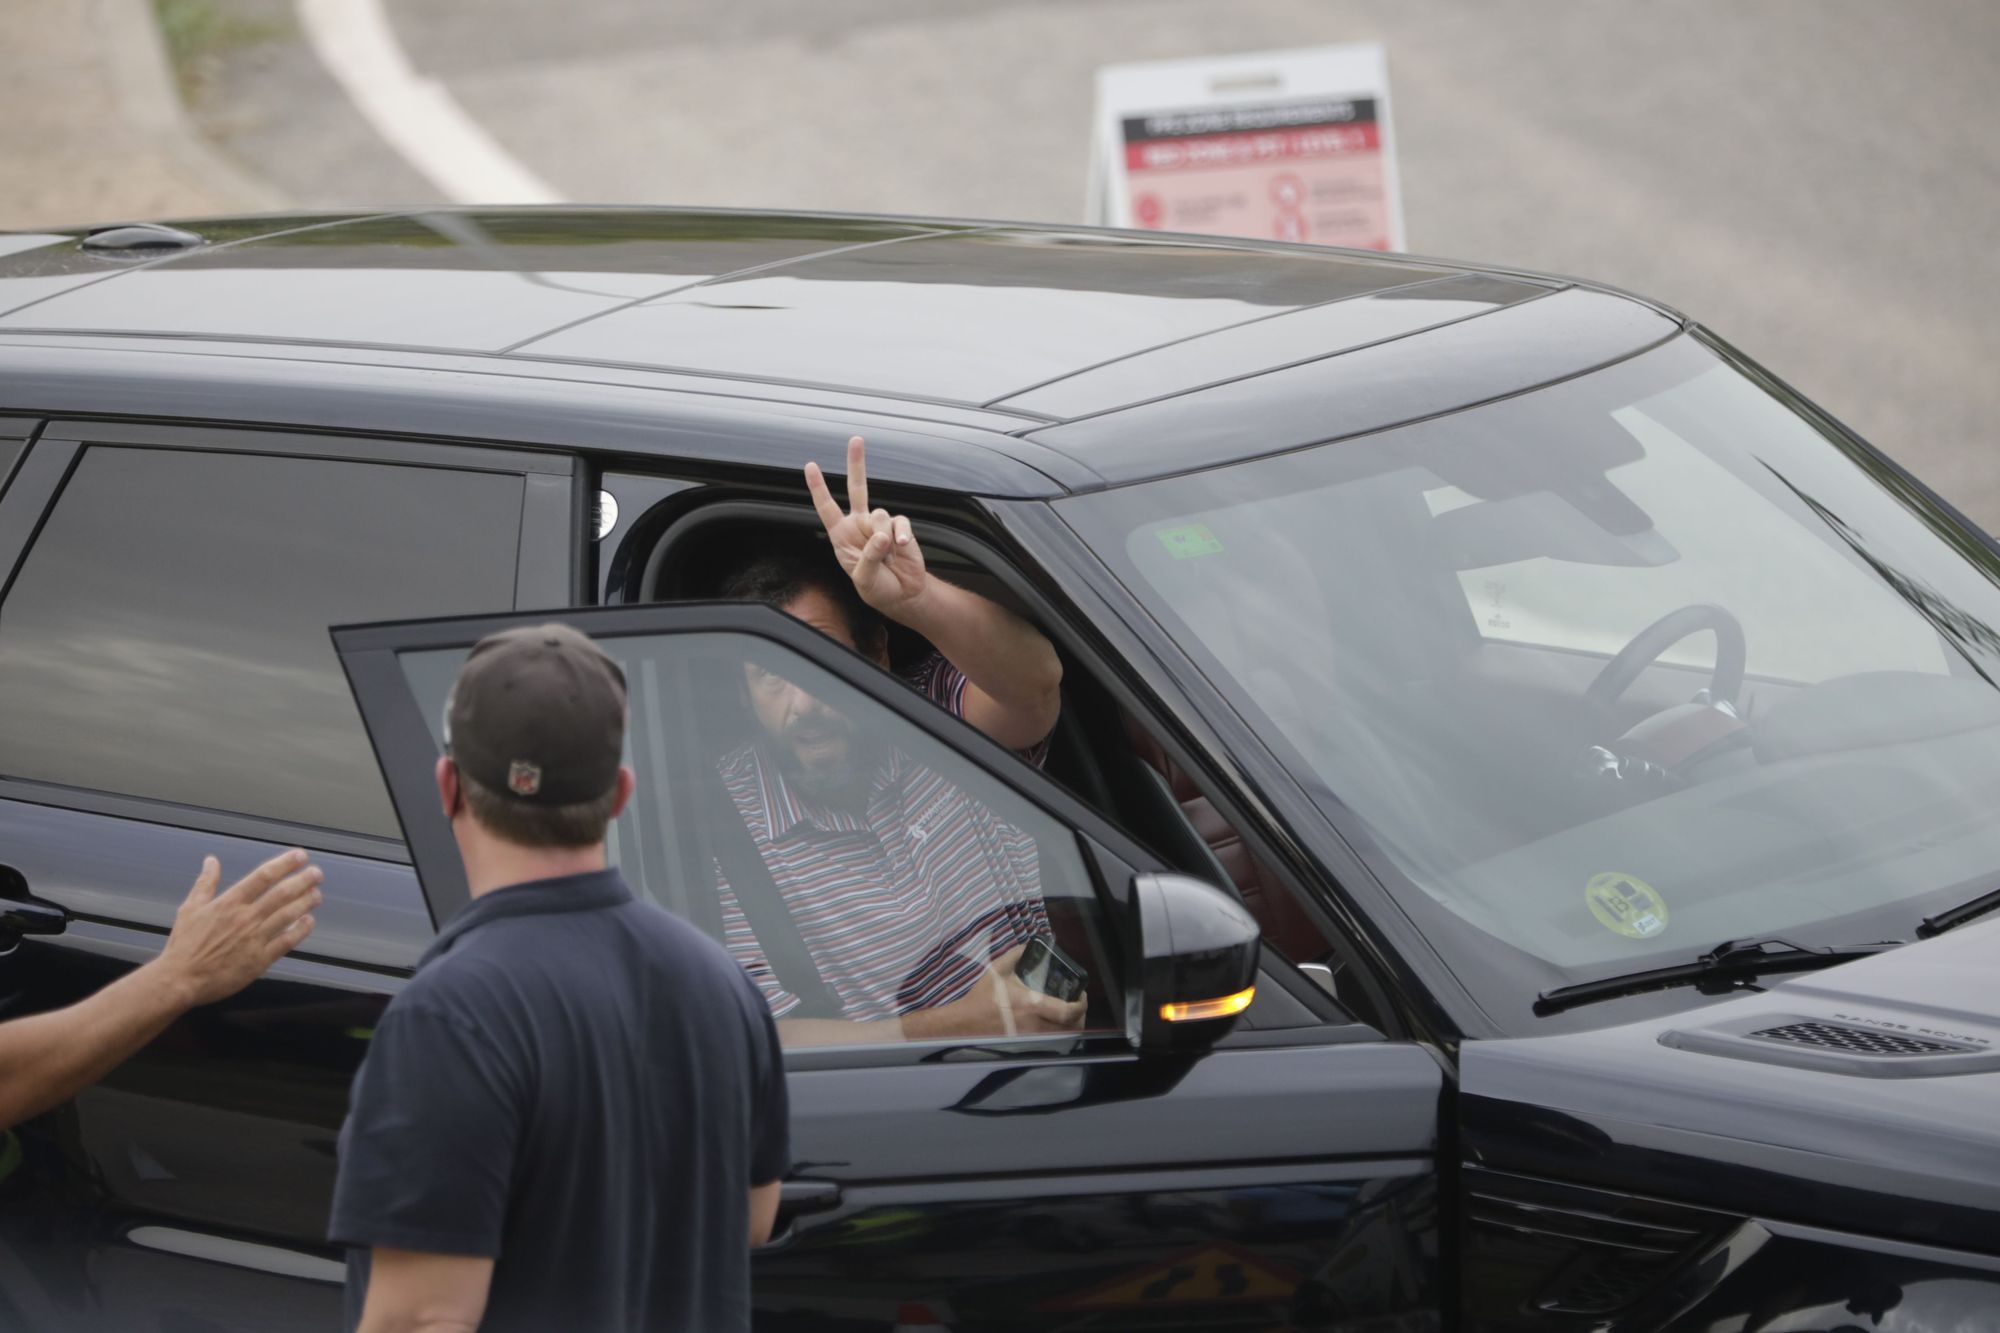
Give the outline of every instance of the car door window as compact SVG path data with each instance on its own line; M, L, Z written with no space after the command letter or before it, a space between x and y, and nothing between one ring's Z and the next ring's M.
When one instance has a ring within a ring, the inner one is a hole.
M84 451L0 609L0 767L6 776L392 838L398 826L326 633L330 624L513 606L525 481L516 474L256 454L92 445Z
M1188 872L1234 888L1264 928L1266 944L1275 955L1295 962L1322 961L1332 948L1288 887L1251 853L1249 844L1224 820L1216 806L1134 721L1130 733L1118 720L1126 715L1105 686L1102 669L1072 652L1064 655L1063 706L1054 733L1035 755L1038 767L1087 805ZM687 513L649 550L619 552L619 563L653 569L652 579L626 579L636 597L665 601L713 598L718 595L717 572L788 533L817 530L820 520L804 507L724 501ZM931 575L1003 606L1048 634L1055 614L1031 592L1031 580L1005 577L1004 556L975 542L955 526L920 520L918 529ZM890 657L899 668L929 658L935 648L912 631L890 624ZM629 489L636 478L615 478Z
M986 992L1017 997L988 968L1030 945L1082 982L1082 1028L1117 1028L1120 1021L1103 909L1072 830L910 721L781 643L746 634L707 632L607 636L600 643L626 670L631 708L626 757L638 777L638 794L610 831L609 851L635 889L720 937L762 988L788 1043L868 1045L935 1038L1031 1036L1035 1024L1027 1013L1007 1011L980 1028L969 1004L959 1004L967 1027L938 1017L946 1007ZM445 703L464 648L401 653L406 682L440 746ZM996 749L995 763L1016 763Z

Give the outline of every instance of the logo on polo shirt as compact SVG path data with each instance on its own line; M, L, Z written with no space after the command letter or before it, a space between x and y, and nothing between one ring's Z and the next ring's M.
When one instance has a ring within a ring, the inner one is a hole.
M949 793L939 793L931 799L921 811L910 821L907 831L911 841L924 842L952 812Z

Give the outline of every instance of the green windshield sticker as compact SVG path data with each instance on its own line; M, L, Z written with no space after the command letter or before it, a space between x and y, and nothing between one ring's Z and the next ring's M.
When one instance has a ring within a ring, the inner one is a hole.
M1157 536L1173 558L1179 560L1222 553L1224 547L1205 524L1193 523L1157 530Z
M1617 872L1605 872L1594 876L1586 883L1584 896L1590 911L1603 926L1614 933L1633 939L1649 939L1662 933L1668 925L1668 910L1659 893L1649 884L1633 876Z

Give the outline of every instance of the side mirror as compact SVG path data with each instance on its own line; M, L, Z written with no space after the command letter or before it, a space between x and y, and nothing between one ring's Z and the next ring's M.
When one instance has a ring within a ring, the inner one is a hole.
M1228 1033L1254 997L1260 942L1259 924L1233 896L1203 881L1183 875L1163 873L1134 876L1132 899L1137 915L1138 957L1130 973L1135 982L1127 990L1127 1038L1140 1053L1193 1053L1206 1050Z

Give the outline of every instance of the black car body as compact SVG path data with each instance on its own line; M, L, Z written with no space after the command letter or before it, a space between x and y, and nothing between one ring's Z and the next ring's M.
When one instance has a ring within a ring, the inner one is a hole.
M1077 1038L791 1052L795 1156L782 1237L755 1260L759 1328L2000 1329L2000 922L1966 908L1998 880L1995 547L1937 497L1712 336L1657 305L1574 281L1303 247L1007 225L722 212L573 210L232 219L110 235L0 236L0 899L7 1018L73 1001L154 952L204 851L237 868L297 843L326 866L328 899L310 944L237 999L193 1013L99 1086L9 1134L0 1153L0 1324L52 1329L327 1329L338 1321L340 1257L323 1243L337 1128L374 1019L464 893L428 783L439 683L472 636L509 616L556 611L661 663L648 783L689 781L702 644L782 654L1040 822L1105 1019ZM1066 713L1042 776L777 613L700 601L728 552L774 527L811 524L798 470L865 434L877 499L912 515L935 563L1034 617L1064 653ZM1240 897L1264 933L1256 1000L1228 1035L1182 1051L1139 1049L1111 1010L1141 994L1138 885L1160 871L1204 878ZM664 902L703 918L670 817L619 854Z

